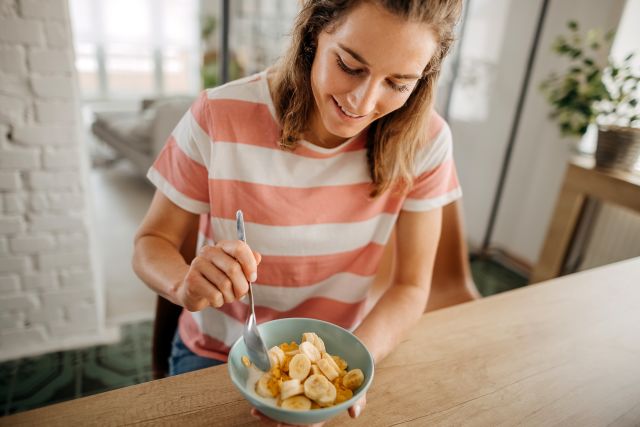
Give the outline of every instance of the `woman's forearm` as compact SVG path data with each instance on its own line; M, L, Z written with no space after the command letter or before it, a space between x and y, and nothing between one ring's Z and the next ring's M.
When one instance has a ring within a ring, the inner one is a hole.
M176 290L187 274L189 267L180 253L171 243L160 237L149 235L137 238L135 243L133 261L133 269L138 276L147 286L160 295L172 302L180 305L176 298Z
M404 335L419 319L422 315L428 298L428 290L421 286L393 284L384 294L369 314L355 331L355 335L363 341L372 354L377 364L381 361L397 346Z

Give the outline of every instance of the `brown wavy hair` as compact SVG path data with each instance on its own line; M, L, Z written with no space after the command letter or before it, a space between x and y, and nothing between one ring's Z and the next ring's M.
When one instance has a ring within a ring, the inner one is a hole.
M369 169L374 188L370 196L376 197L396 183L398 190L406 190L413 181L414 161L418 149L426 143L427 135L426 129L432 108L437 80L442 62L454 40L454 29L462 9L462 0L305 0L295 22L291 37L291 46L278 63L273 88L274 104L283 129L279 143L282 149L293 150L308 126L314 106L310 77L319 34L324 30L331 31L337 27L350 10L363 1L369 1L406 20L428 24L436 37L438 47L407 101L402 107L372 122L367 133L367 157Z

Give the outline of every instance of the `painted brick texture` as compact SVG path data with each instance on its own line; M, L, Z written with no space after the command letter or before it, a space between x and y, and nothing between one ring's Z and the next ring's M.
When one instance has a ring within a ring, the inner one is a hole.
M100 298L92 264L86 191L89 187L86 171L82 170L79 114L80 104L75 73L68 5L66 0L1 0L0 5L0 360L60 349L64 342L94 342L103 331L104 318L98 318Z

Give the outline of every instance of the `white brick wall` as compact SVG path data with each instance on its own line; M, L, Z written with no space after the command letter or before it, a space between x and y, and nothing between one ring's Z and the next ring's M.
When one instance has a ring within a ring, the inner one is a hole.
M105 337L103 311L91 259L91 237L87 226L89 222L85 191L89 187L81 156L84 152L79 139L79 104L67 0L0 0L0 360L64 348L96 342Z

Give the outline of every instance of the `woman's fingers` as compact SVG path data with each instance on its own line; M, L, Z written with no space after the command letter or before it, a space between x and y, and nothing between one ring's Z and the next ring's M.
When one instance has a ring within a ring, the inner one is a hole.
M211 304L215 307L219 307L224 303L228 303L233 302L236 298L234 291L232 282L225 272L220 269L216 264L209 259L204 257L198 257L192 262L195 268L203 277L208 283L208 287L214 289L222 295L223 301L218 305ZM225 253L223 257L228 257Z
M202 272L192 268L188 273L183 284L183 291L184 293L183 304L186 309L193 312L201 310L209 305L216 307L220 307L224 302L224 298L222 294L218 289L211 285L210 281L202 275Z
M226 253L237 260L242 268L242 272L244 275L246 280L253 282L257 280L257 260L249 246L244 242L237 240L231 241L227 240L218 242L216 246L221 248Z
M248 291L248 280L254 279L257 274L257 266L261 260L261 254L252 251L246 243L237 240L233 241L221 241L215 246L204 246L198 251L198 255L192 263L192 268L200 272L222 295L225 303L229 303L244 296Z
M353 418L357 418L359 416L366 405L366 393L362 398L358 400L355 404L348 409L348 411L349 415Z

